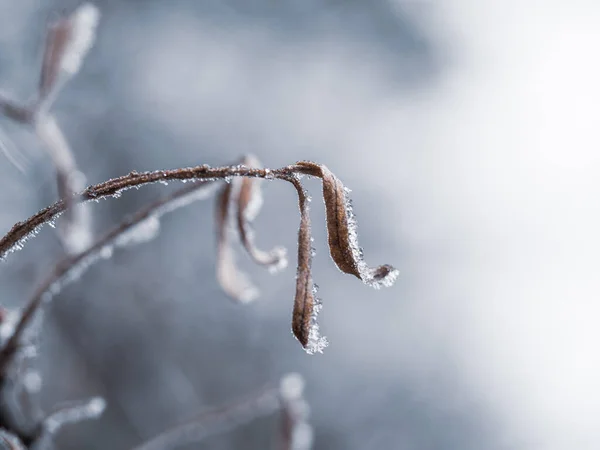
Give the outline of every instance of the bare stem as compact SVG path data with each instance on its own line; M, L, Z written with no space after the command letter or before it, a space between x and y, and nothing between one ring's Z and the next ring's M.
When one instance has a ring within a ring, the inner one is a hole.
M188 180L216 180L239 176L245 177L274 178L286 179L291 174L298 171L294 165L275 170L250 168L242 166L229 166L212 168L206 164L194 167L139 173L135 171L123 176L90 186L80 193L74 196L72 201L76 203L112 197L117 197L124 191L128 189L162 181L177 180L183 181ZM57 216L65 211L67 205L64 200L60 200L55 203L43 209L23 222L16 223L11 229L0 241L0 258L4 259L8 254L22 246L30 235L38 231L41 226L54 220Z

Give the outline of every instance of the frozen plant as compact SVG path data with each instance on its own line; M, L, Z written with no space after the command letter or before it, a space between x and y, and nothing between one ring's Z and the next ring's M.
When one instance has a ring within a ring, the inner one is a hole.
M301 183L302 176L314 177L321 181L326 214L329 252L335 264L342 272L352 275L374 288L392 285L399 274L391 265L370 266L366 264L357 236L356 222L349 197L349 190L326 166L313 162L303 161L276 169L264 168L251 154L235 164L218 167L204 165L139 173L135 172L84 188L85 178L77 168L74 156L57 122L50 111L57 94L66 81L76 74L93 43L99 12L92 4L83 4L72 13L55 21L48 29L37 99L30 105L21 105L0 93L0 113L32 129L45 145L54 163L60 200L14 226L0 241L0 260L23 247L46 224L53 227L60 215L58 231L66 253L39 283L32 297L19 311L0 310L0 388L4 401L0 406L0 437L7 448L43 449L51 447L53 437L64 425L98 417L105 409L105 402L101 397L60 407L50 414L44 414L37 404L37 395L43 384L39 373L25 366L36 353L37 323L43 305L57 295L66 284L76 281L93 263L110 258L115 249L145 242L158 236L162 215L201 199L218 189L215 214L217 245L216 278L227 295L243 304L259 296L258 289L236 265L232 241L238 239L252 260L272 272L278 272L287 266L287 251L277 246L267 251L257 248L252 224L262 205L261 184L265 180L279 180L291 184L297 193L300 216L297 252L296 286L292 312L292 332L308 354L321 353L329 342L321 334L316 318L323 304L316 296L317 287L313 282L311 266L314 254L310 215L310 197ZM137 449L165 449L195 441L266 414L279 410L282 416L281 437L278 444L282 449L305 450L312 446L312 429L308 422L308 406L302 396L304 382L298 374L291 374L283 378L279 387L262 390L249 398L204 414L198 418L160 434ZM101 199L118 198L127 190L155 183L166 184L171 181L191 182L131 215L115 228L97 236L92 233L89 207ZM17 162L21 159L0 142L0 146Z

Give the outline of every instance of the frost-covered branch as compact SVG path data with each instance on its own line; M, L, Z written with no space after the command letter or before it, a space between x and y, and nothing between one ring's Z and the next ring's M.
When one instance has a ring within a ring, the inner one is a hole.
M327 216L327 225L330 252L335 263L343 272L355 275L367 284L377 288L393 284L399 272L388 264L371 268L365 264L357 239L355 221L346 187L325 166L310 162L301 162L275 170L252 168L241 165L212 168L206 165L193 167L140 173L135 172L89 187L72 198L75 202L97 200L109 197L120 197L125 190L157 182L165 183L170 180L191 181L210 181L221 180L230 181L235 177L279 179L292 183L298 192L301 220L298 242L298 273L292 327L295 335L309 353L321 352L328 342L319 336L316 316L321 304L314 296L316 288L313 284L310 264L313 253L308 204L311 199L305 192L300 182L300 176L306 174L321 178ZM66 208L65 200L60 200L29 218L24 222L17 223L0 241L0 258L22 247L29 237L36 234L44 224L53 222ZM54 283L69 271L73 261L80 262L88 252L84 252L64 261L57 266L57 272L47 279L41 290L36 293L39 302ZM4 349L0 354L0 370L2 367L2 354L8 350Z

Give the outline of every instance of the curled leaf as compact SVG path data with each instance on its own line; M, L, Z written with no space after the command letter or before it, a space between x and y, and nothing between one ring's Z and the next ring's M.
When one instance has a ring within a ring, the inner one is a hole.
M237 198L237 216L238 228L241 240L244 247L250 256L257 264L265 266L273 273L283 269L287 266L286 249L282 247L276 247L269 251L263 251L256 246L254 240L254 231L251 225L252 222L258 214L263 202L260 184L264 181L258 178L244 178L240 180L234 180L231 182L239 182L240 186ZM244 158L242 164L247 167L256 168L260 167L260 163L256 157L249 155Z
M237 183L228 183L222 190L217 197L216 226L217 228L217 258L216 262L217 276L218 281L225 293L234 299L244 303L254 300L258 294L258 290L251 282L248 276L237 268L235 261L235 257L231 243L231 236L233 232L231 212L234 205L232 199L234 192L239 186Z
M321 308L320 300L315 297L316 287L313 283L311 269L313 251L312 246L311 227L309 213L309 198L296 176L288 179L295 187L298 194L301 219L298 236L298 262L296 280L296 289L292 317L292 332L309 354L321 353L328 344L327 338L320 335L317 316Z
M326 210L328 238L330 253L335 263L341 271L355 276L367 284L375 288L391 286L398 276L398 271L390 265L382 265L370 268L364 261L362 251L358 243L356 222L352 208L351 201L348 196L349 191L335 175L325 166L313 162L303 161L296 164L301 172L321 178L323 187L323 194Z

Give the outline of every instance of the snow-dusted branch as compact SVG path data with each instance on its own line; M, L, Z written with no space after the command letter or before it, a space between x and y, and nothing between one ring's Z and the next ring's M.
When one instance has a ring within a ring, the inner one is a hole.
M140 173L135 172L89 187L72 198L77 202L120 196L124 190L153 183L171 180L190 181L208 181L221 180L230 181L235 177L279 179L292 183L298 192L301 220L298 241L298 272L292 330L308 353L321 352L328 342L319 336L316 315L320 308L320 303L314 296L316 289L312 282L310 263L313 255L308 203L310 198L305 192L300 182L300 175L307 174L322 179L327 219L330 252L335 263L342 271L356 276L372 287L391 286L399 273L392 266L386 265L369 268L362 258L362 251L358 245L354 218L345 187L325 166L310 162L300 163L273 170L254 168L238 165L213 168L206 165L193 167ZM24 222L17 223L0 241L0 258L22 247L30 236L35 235L44 224L53 222L66 208L65 200L60 200L29 218ZM99 240L88 251L66 258L39 289L34 297L38 303L55 284L56 280L62 278L94 248L98 250L102 247ZM0 370L3 366L2 355L12 350L5 348L0 353ZM123 230L115 230L118 236ZM14 346L16 342L8 341Z

